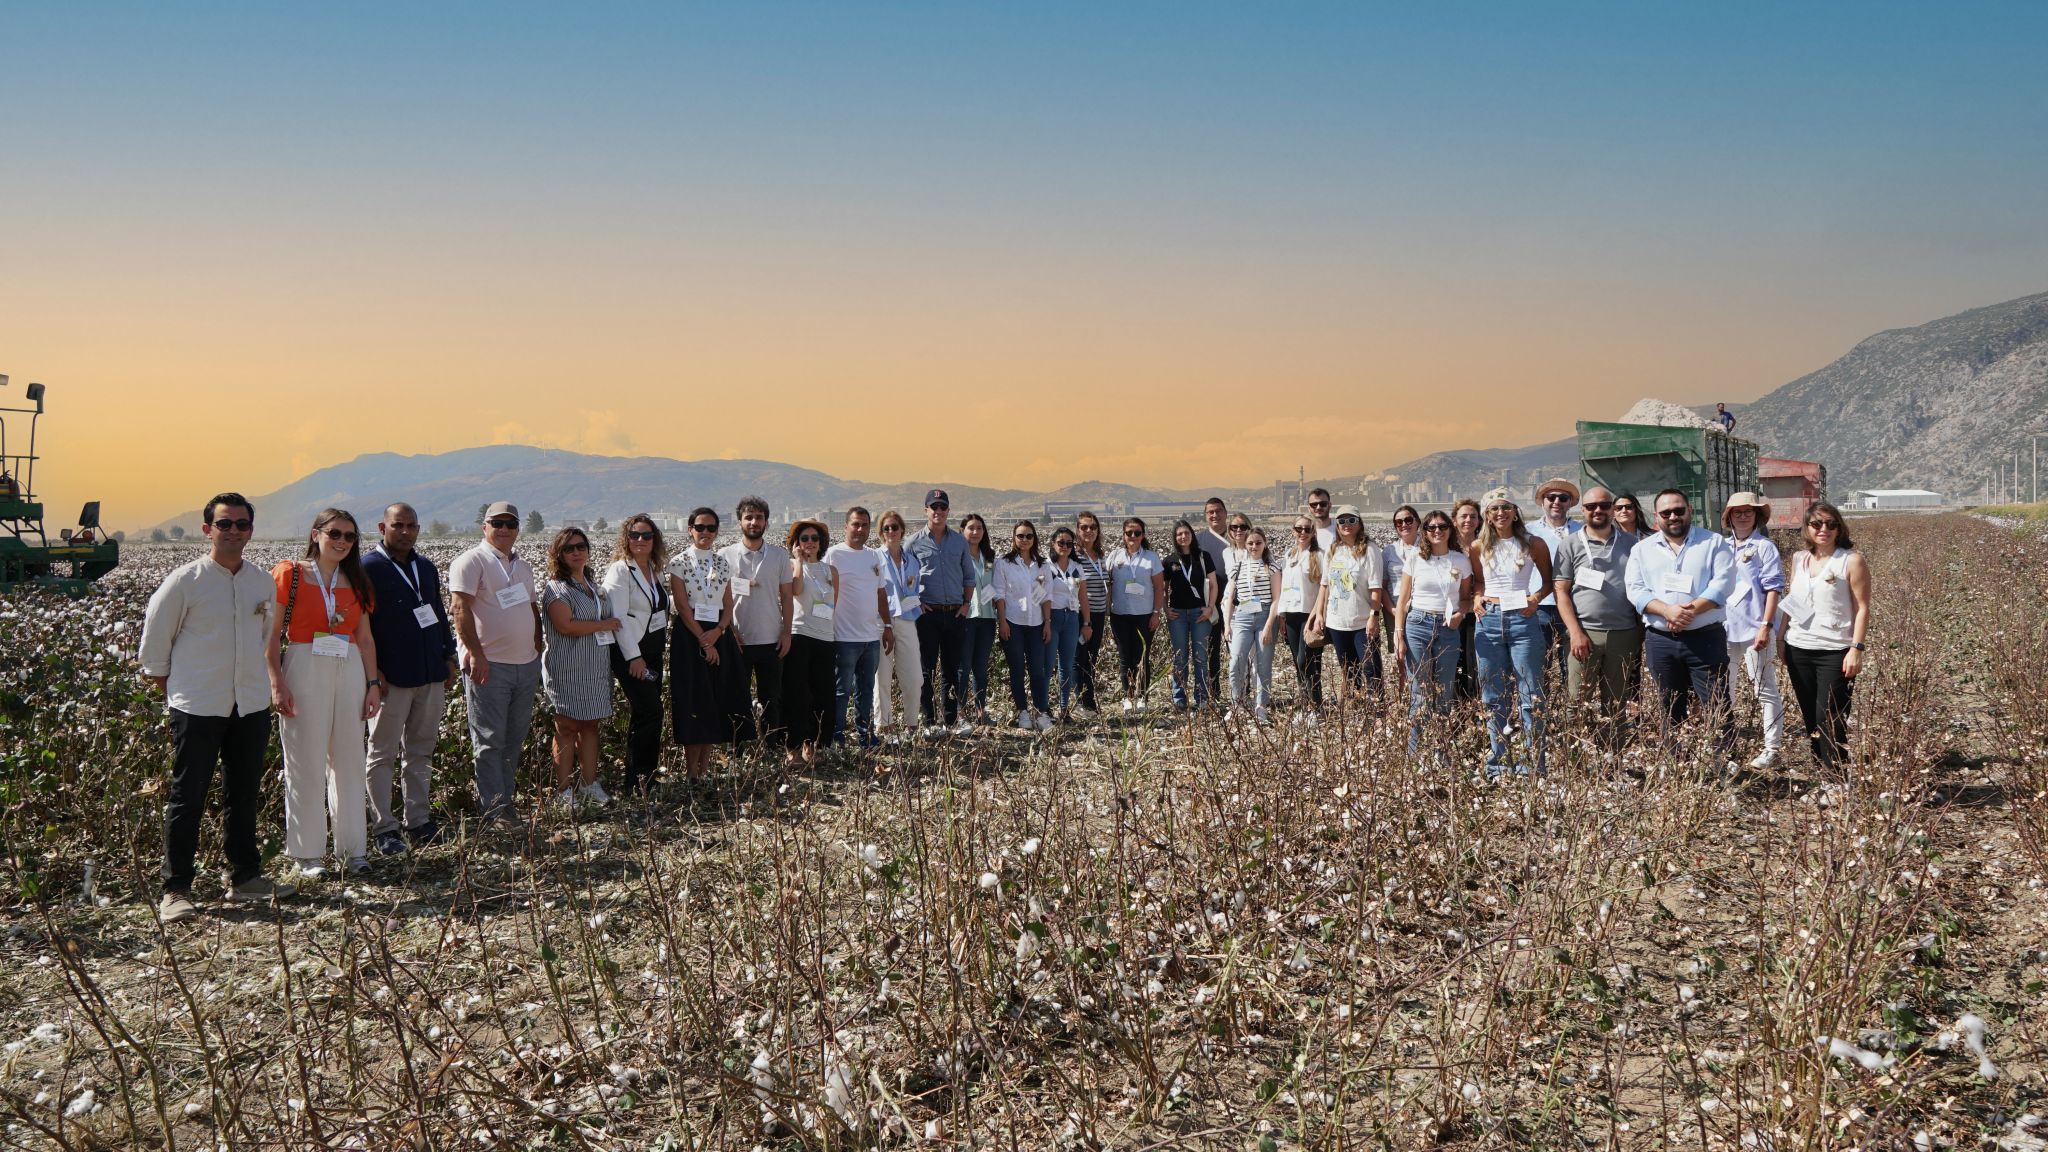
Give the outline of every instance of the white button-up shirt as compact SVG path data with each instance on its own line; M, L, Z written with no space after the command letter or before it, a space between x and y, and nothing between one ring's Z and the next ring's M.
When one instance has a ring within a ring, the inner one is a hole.
M270 707L270 693L265 648L278 589L269 574L246 561L232 574L208 555L174 570L150 598L145 615L139 657L144 675L165 677L169 708L195 716L253 715Z
M1004 618L1014 626L1038 626L1044 623L1043 607L1047 601L1050 566L1044 562L1027 564L1018 559L1005 558L998 561L994 572L993 599L1002 602Z
M1696 613L1691 627L1697 629L1724 622L1726 604L1735 585L1734 557L1726 538L1696 525L1691 528L1682 547L1674 551L1661 531L1649 532L1639 539L1628 558L1625 581L1629 599L1649 628L1669 632L1673 627L1663 616L1647 614L1647 607L1653 600L1676 606L1701 598L1712 602L1715 607Z

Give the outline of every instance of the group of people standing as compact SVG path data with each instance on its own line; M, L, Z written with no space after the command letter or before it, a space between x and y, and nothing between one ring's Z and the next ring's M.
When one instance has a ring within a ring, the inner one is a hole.
M209 554L174 571L150 599L140 652L142 675L167 693L176 752L165 814L164 919L189 918L198 826L215 766L222 771L229 898L256 901L291 894L295 881L262 877L254 841L258 784L273 711L281 721L287 853L302 879L438 840L428 788L448 692L463 683L479 813L488 824L515 822L516 773L540 693L554 720L551 798L563 807L610 802L600 775L600 729L621 699L627 712L623 788L641 793L656 781L665 722L691 779L706 777L715 745L760 743L795 763L830 745L967 734L987 722L991 652L1002 645L1017 726L1037 734L1097 708L1096 669L1106 635L1116 646L1123 713L1144 712L1160 624L1168 632L1173 706L1192 711L1227 701L1232 716L1264 723L1272 706L1272 654L1284 640L1294 664L1303 723L1323 709L1322 649L1337 652L1337 703L1408 690L1411 754L1442 738L1455 699L1479 695L1488 714L1487 774L1541 770L1552 672L1575 699L1597 699L1613 736L1647 666L1672 731L1696 701L1713 717L1715 748L1728 750L1736 675L1753 685L1764 714L1759 769L1777 759L1784 713L1775 670L1784 663L1819 760L1832 764L1846 746L1849 688L1863 664L1870 574L1833 505L1814 504L1789 570L1763 528L1768 505L1746 492L1728 501L1722 535L1694 525L1682 491L1659 492L1651 521L1632 498L1553 479L1537 489L1544 515L1529 522L1504 488L1436 512L1396 511L1393 540L1372 540L1357 509L1314 489L1283 556L1261 527L1211 498L1200 527L1181 519L1156 551L1142 518L1125 518L1113 545L1091 511L1042 539L1037 524L1020 520L1000 554L977 513L953 526L948 493L929 490L916 532L899 513L849 509L837 543L828 524L801 518L771 542L769 504L748 496L735 508L740 540L719 548L720 514L700 506L685 521L689 540L673 549L652 516L626 518L601 569L583 528L556 531L539 575L519 556L520 510L507 501L486 506L481 540L441 572L416 549L420 519L404 502L385 508L373 547L349 511L330 508L315 517L302 555L261 574L241 561L256 513L237 492L209 500L201 523Z

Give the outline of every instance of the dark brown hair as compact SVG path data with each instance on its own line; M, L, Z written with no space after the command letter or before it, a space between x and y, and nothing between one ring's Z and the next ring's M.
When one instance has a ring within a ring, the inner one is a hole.
M649 559L651 567L659 573L666 565L668 555L662 530L649 514L637 513L626 518L619 526L619 534L615 544L615 559L631 562L629 533L635 524L645 524L654 535Z
M567 567L564 550L567 545L579 540L588 548L590 542L586 533L580 528L566 527L557 531L550 543L547 554L547 563L551 579L562 581L581 580L590 581L589 551L585 552L584 568L580 572L572 571Z
M346 519L352 529L357 531L358 539L350 544L350 551L337 567L353 591L364 612L372 611L374 607L374 591L360 563L360 527L354 516L346 510L330 507L319 513L313 522L304 559L317 560L320 546L319 538L325 527L337 520Z
M1806 524L1818 513L1825 513L1832 517L1837 526L1836 547L1839 551L1855 548L1846 521L1839 508L1833 504L1825 501L1816 501L1809 505L1801 521L1801 532L1802 544L1810 553L1813 549L1813 541L1810 528Z

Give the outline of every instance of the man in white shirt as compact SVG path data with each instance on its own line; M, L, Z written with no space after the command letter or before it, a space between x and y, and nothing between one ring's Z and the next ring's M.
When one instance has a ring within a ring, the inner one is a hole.
M825 559L839 574L838 599L833 618L836 665L836 698L833 718L834 740L844 734L848 702L855 704L858 745L864 749L880 745L873 726L874 683L883 651L894 652L890 610L883 582L881 554L866 547L872 524L869 511L857 505L848 511L843 544L832 546Z
M1536 489L1535 497L1543 512L1539 518L1526 524L1529 532L1545 541L1555 565L1556 558L1571 535L1581 530L1583 526L1569 519L1569 512L1580 496L1577 485L1560 477L1547 480ZM1571 640L1554 596L1539 605L1539 615L1545 626L1545 666L1556 666L1561 673L1565 673Z
M164 809L161 920L172 924L198 915L191 897L197 843L215 764L221 767L223 799L223 851L230 865L225 880L229 900L264 901L293 895L294 886L265 879L255 832L271 718L266 648L277 589L271 577L242 559L253 529L254 511L247 498L233 492L217 495L204 506L201 530L209 545L207 556L175 569L149 598L139 650L140 674L153 688L166 693L174 744L172 775Z
M1329 490L1319 487L1309 491L1307 503L1307 516L1315 526L1315 532L1321 552L1328 554L1335 540L1335 524L1331 515L1332 499Z
M1655 534L1644 536L1630 552L1626 566L1626 585L1630 601L1643 616L1645 627L1644 664L1658 688L1666 718L1667 745L1676 727L1685 720L1695 698L1716 724L1715 747L1724 760L1732 739L1725 681L1728 661L1724 611L1735 582L1733 553L1723 537L1692 524L1689 498L1676 488L1661 491L1655 499Z
M450 566L449 580L463 671L466 677L467 716L474 749L474 776L484 818L506 825L513 824L517 766L533 713L533 702L541 681L542 626L533 570L515 551L521 524L518 508L503 500L487 506L483 542L457 557Z
M787 549L766 541L765 535L771 515L768 503L760 497L749 495L739 501L734 514L741 530L741 541L719 550L732 572L734 625L744 659L743 675L750 679L761 710L758 731L751 707L736 725L735 742L742 743L758 739L771 748L783 748L785 724L780 713L781 664L790 649L793 621L791 604L793 584L791 556Z

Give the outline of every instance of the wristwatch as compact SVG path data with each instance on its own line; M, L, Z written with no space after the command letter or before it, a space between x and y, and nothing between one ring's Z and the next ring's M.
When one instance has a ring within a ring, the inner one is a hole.
M366 691L371 688L376 688L380 689L384 686L384 682L380 677L369 679L366 683Z
M1867 646L1862 642L1854 642L1849 646L1856 651L1865 651Z

